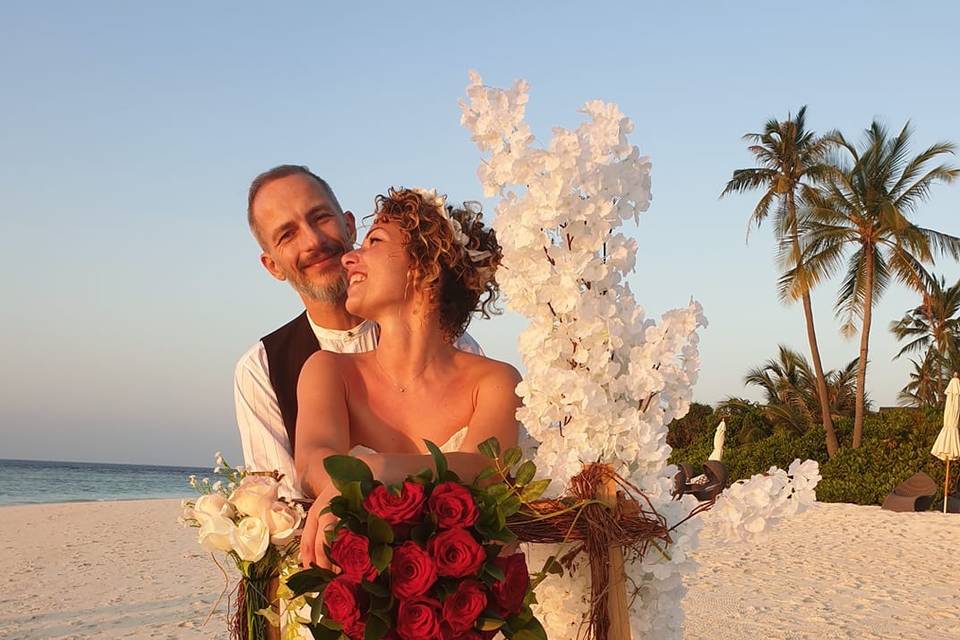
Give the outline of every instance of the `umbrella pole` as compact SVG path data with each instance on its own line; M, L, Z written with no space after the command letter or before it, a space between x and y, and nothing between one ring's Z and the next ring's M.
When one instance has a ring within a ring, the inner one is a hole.
M950 467L950 461L949 458L946 462L946 472L944 490L944 495L943 512L947 514L948 493L949 489Z

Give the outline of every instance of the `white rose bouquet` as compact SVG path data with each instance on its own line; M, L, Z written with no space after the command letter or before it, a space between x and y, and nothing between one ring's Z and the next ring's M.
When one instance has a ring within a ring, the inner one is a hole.
M267 625L279 626L279 616L273 609L271 582L295 570L299 544L299 528L305 514L300 505L279 497L280 475L276 472L248 472L242 468L230 467L218 451L213 475L220 476L215 482L190 476L189 482L201 495L194 501L185 501L181 520L184 525L198 528L198 543L209 552L224 552L234 562L242 576L236 595L236 608L230 624L232 637L238 640L263 640L267 638ZM288 603L285 608L288 615L295 615L296 603ZM285 594L280 584L280 598Z

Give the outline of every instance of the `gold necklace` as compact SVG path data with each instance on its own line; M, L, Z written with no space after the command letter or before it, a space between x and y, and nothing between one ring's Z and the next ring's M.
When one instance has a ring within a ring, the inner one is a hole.
M421 370L409 380L403 384L397 381L383 366L378 357L376 350L374 350L374 356L379 368L383 373L394 385L401 393L406 393L408 386L419 378L425 371L434 358L435 356L431 357L425 364Z

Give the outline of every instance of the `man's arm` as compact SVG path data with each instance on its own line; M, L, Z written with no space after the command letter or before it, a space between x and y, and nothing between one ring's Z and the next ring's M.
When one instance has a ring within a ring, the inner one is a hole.
M290 452L290 445L275 392L270 381L266 353L262 343L258 343L241 358L236 367L234 382L234 392L237 422L240 433L245 467L251 470L271 471L276 470L283 474L282 493L290 498L302 498L296 479L294 462Z

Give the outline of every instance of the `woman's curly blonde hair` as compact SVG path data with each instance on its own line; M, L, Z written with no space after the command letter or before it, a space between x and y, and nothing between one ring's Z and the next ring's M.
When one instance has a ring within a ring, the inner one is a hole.
M499 312L495 305L499 290L494 274L502 259L502 251L493 229L483 225L480 203L466 201L461 208L446 207L447 216L459 223L467 242L465 247L455 239L453 228L436 203L426 200L416 190L391 188L386 195L377 195L373 222L392 222L403 231L405 248L412 261L413 285L432 292L437 305L440 325L445 339L451 343L463 334L473 313L480 313L485 319ZM487 254L474 262L468 254L467 249Z

